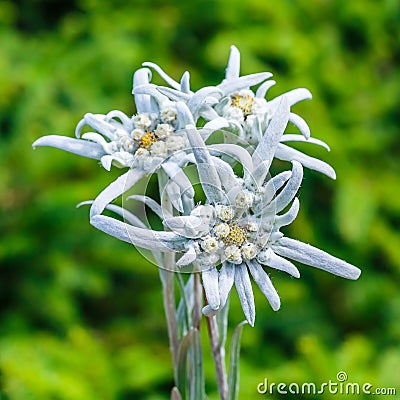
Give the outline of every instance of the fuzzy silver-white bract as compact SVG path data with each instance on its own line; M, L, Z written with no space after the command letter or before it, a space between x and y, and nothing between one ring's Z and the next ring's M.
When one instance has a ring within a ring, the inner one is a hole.
M138 85L133 92L140 94L152 93L156 97L156 91L172 100L184 102L189 108L196 122L200 116L209 122L218 119L225 119L224 128L234 134L241 145L249 146L249 151L258 145L264 135L276 108L284 96L290 107L301 101L311 99L312 95L308 89L302 88L295 89L269 100L265 98L269 90L276 82L269 79L273 74L266 72L240 76L240 52L235 46L231 46L225 77L219 85L202 88L194 93L190 88L189 73L185 72L180 82L176 82L157 65L149 62L142 64L155 70L172 87L163 87L152 85ZM290 110L288 119L300 132L300 134L282 134L280 144L276 147L274 157L281 160L290 161L297 161L306 167L320 172L335 180L336 176L334 169L327 163L288 146L289 142L304 142L321 146L329 151L328 145L322 141L310 136L310 128L304 119ZM259 84L257 89L253 91L251 88Z

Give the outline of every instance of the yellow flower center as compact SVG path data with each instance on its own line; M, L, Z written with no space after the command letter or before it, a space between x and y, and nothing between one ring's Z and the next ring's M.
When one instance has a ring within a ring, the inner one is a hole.
M246 230L235 223L230 223L229 226L230 230L228 235L224 238L222 239L225 244L228 245L235 245L239 247L243 245L247 240L247 234Z
M154 133L149 131L147 131L141 139L140 138L139 145L140 147L148 149L156 140L156 137Z
M243 112L244 116L248 116L248 115L252 114L252 110L254 102L254 98L252 96L248 95L243 96L237 93L231 97L231 104L233 107L237 107L241 109Z

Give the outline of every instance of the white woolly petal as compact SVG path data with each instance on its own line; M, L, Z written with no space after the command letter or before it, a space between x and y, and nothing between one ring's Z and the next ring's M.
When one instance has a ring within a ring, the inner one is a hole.
M196 216L191 215L189 216L180 216L165 218L162 224L172 231L178 234L188 238L197 238L202 236L209 232L210 228L208 224L203 222L205 221L201 218Z
M120 125L120 129L124 129L123 128L122 124L119 124L114 121L114 125L107 121L107 117L102 114L97 114L87 113L84 117L78 124L75 131L76 137L80 137L80 131L83 126L87 125L111 140L115 140L116 138L117 126Z
M275 226L278 228L289 225L290 224L296 219L299 209L300 205L298 198L295 198L290 208L285 214L281 215L277 215L275 219Z
M250 279L247 269L246 264L240 264L235 267L235 284L239 297L244 314L247 320L251 326L254 326L255 318L255 308L254 297Z
M190 73L187 71L185 71L181 78L180 85L181 91L185 93L191 93L190 88Z
M224 263L220 270L219 275L219 288L221 307L222 308L225 306L234 282L235 272L236 265L229 263Z
M342 277L355 280L360 276L361 272L358 268L346 262L308 244L289 238L284 237L272 246L272 247L275 252L283 256L302 263L308 265L318 268Z
M260 85L256 92L256 97L259 98L265 98L266 95L269 89L277 83L273 80L270 80L265 82Z
M209 307L214 310L218 310L220 306L220 297L218 287L218 272L215 266L209 269L202 272L202 278L205 294Z
M166 193L167 193L172 205L175 209L181 213L185 212L184 211L182 199L179 186L173 181L171 181L173 180L169 181L165 187Z
M237 178L231 166L227 163L220 159L216 157L212 157L213 164L214 164L217 170L221 183L222 187L226 189L225 191L238 185L239 185L238 179Z
M99 144L106 150L105 148L109 142L106 141L103 136L98 133L92 132L88 132L81 135L82 139L94 142Z
M217 98L221 98L223 94L222 91L215 87L204 87L197 91L190 99L187 103L187 105L196 120L198 118L201 107L204 103L206 98L212 95L212 96Z
M203 140L197 129L193 127L194 128L187 129L187 134L196 162L201 183L208 200L212 203L221 203L223 200L223 194L221 188L221 182L217 171L212 161L211 157Z
M301 163L305 167L309 168L322 173L333 179L336 179L336 174L333 168L328 164L318 159L308 156L297 150L291 148L281 143L276 147L275 157L281 160L289 161L293 161L295 160Z
M124 193L128 190L138 181L144 176L144 172L140 170L135 169L131 169L126 173L119 177L101 192L94 201L90 210L90 217L101 214L106 206L118 197Z
M254 280L257 284L262 292L265 296L269 302L273 310L276 311L280 308L280 300L279 296L270 279L268 275L259 264L255 261L247 261L247 265L252 276Z
M47 135L49 136L44 136L35 141L32 146L35 148L39 146L47 146L57 148L71 153L90 158L99 160L105 153L105 152L102 146L96 143L86 141L78 139L54 135Z
M284 134L281 138L280 142L282 143L285 142L296 141L314 144L318 145L325 148L328 151L330 151L330 147L324 142L321 140L311 137L307 139L304 136L296 134Z
M208 136L215 131L220 129L227 128L229 127L229 123L225 118L217 116L203 126L202 131L204 130L205 132L208 131ZM206 140L203 135L202 135L204 140Z
M114 156L108 154L101 157L100 161L103 167L108 171L112 170L111 169L112 163L114 159Z
M208 123L213 123L213 121L220 118L218 114L210 105L206 104L204 104L200 110L200 116L209 121L209 122L205 124L204 129ZM226 122L222 125L214 130L211 126L211 129L213 129L211 133L216 130L219 129L229 126L228 122Z
M184 102L180 101L176 103L176 107L178 114L178 118L180 126L181 129L185 129L188 126L194 126L195 124L192 113L188 107Z
M230 156L239 161L248 173L251 173L253 169L253 165L252 158L248 151L242 147L234 144L214 144L212 145L208 145L208 150L209 148L211 154L214 154L214 151L218 151L216 155L222 155L226 154Z
M238 78L240 74L240 53L238 49L233 44L230 48L230 52L227 66L225 74L225 79L228 80Z
M289 121L297 127L305 138L308 139L310 138L310 129L308 125L305 120L298 115L293 113L290 113L289 117Z
M146 67L149 67L153 69L159 74L162 79L172 87L177 90L181 90L181 85L164 72L161 67L160 68L157 64L150 62L145 62L141 64Z
M258 84L266 80L272 76L272 74L267 72L258 73L244 76L234 79L226 80L216 87L221 90L224 95L236 92L241 90Z
M161 93L171 100L176 102L181 101L186 103L190 100L191 96L192 95L184 93L179 90L175 90L167 87L162 87L158 86L157 89Z
M112 204L110 204L105 208L123 217L125 221L134 226L137 227L145 229L148 228L138 217L125 209L119 206Z
M277 192L287 181L290 177L291 177L292 173L291 171L285 171L281 173L280 173L269 180L264 187L264 192L262 202L263 206L269 204L272 199L273 199Z
M220 311L219 307L218 309L212 309L210 305L206 305L206 306L202 308L202 312L205 316L210 317L215 316Z
M300 273L294 264L284 258L279 256L273 252L272 248L268 248L268 249L259 253L257 257L257 261L261 264L263 264L275 269L285 272L296 278L300 278Z
M193 198L195 193L192 184L189 179L180 167L174 162L170 162L166 161L161 166L168 176L178 185L180 189L180 193L185 193L188 197Z
M160 106L165 104L170 101L167 96L163 95L158 89L158 86L157 86L153 84L145 84L143 85L138 85L134 87L133 92L134 96L144 96L148 96L154 99ZM145 113L150 111L146 110L148 111L143 110L144 111L138 111L138 113Z
M268 171L281 137L286 127L289 116L289 106L285 98L282 98L282 100L277 107L265 132L252 157L253 161L253 165L259 165L255 168L254 177L260 184L263 181Z
M138 113L142 113L151 112L151 97L147 94L142 94L134 93L136 109ZM151 77L151 71L147 68L140 68L134 73L133 82L133 89L137 86L149 84Z
M132 195L127 198L127 200L134 200L139 201L145 204L146 205L161 219L171 218L172 216L168 210L164 209L153 199L147 196L143 195Z
M130 132L133 128L132 119L122 112L118 110L112 110L106 114L107 119L111 120L111 123L115 117L116 118L120 120L122 124L123 128L128 132ZM120 122L117 122L117 124L120 124Z
M292 174L290 178L284 187L276 197L272 205L275 209L275 212L278 213L284 209L295 197L300 187L302 181L303 175L303 169L301 164L296 161L292 161L293 166L292 170Z
M158 250L163 252L180 251L184 248L184 245L187 240L171 232L161 232L148 229L144 229L132 226L113 218L101 215L96 215L91 218L90 223L98 229L108 234L121 240L149 250Z
M187 251L186 252L176 263L177 266L179 267L186 266L192 263L196 258L196 252L193 246L189 246Z
M296 88L277 97L270 101L271 105L275 106L276 105L280 102L282 97L286 97L290 106L292 106L297 103L303 100L307 100L312 99L312 95L310 91L308 89L302 88Z

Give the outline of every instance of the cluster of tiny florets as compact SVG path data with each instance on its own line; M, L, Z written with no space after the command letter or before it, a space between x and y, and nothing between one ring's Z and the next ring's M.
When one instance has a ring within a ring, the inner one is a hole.
M161 111L159 116L155 116L146 114L138 114L132 118L135 127L131 133L131 137L135 141L136 145L135 151L138 156L143 157L147 156L160 157L164 157L177 151L184 149L187 144L187 142L185 138L181 136L174 136L177 114L175 109L171 107Z
M252 130L255 123L260 124L264 130L270 120L272 111L270 106L266 99L255 96L254 92L248 89L243 89L230 95L227 100L227 104L223 108L216 107L216 109L220 115L235 124L239 124L243 127L240 133L241 137L252 142L253 138Z
M222 109L222 115L229 120L235 120L241 123L252 124L254 119L258 116L262 119L268 114L269 108L268 104L266 100L262 98L257 98L251 90L245 89L230 95L228 104Z
M150 157L164 158L186 148L188 144L187 138L183 135L175 134L177 123L177 112L175 106L163 108L158 114L140 113L132 117L133 130L129 131L120 131L113 141L102 144L107 154L113 155L115 162L121 166L133 166L135 161L143 167L151 158Z
M235 264L240 264L245 260L249 260L255 258L261 249L255 240L259 225L253 220L238 218L236 214L245 208L249 209L253 202L254 196L251 192L243 190L238 193L234 200L235 206L227 205L216 205L214 208L215 222L207 235L197 240L197 244L198 254L204 263L215 263L225 260Z
M232 107L236 107L242 110L243 114L245 117L248 115L252 114L253 107L254 101L254 96L253 92L249 91L242 91L240 92L235 94L231 96L231 105Z

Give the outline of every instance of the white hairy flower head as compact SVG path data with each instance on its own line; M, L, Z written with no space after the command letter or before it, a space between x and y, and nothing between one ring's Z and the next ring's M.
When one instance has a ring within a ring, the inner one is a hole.
M241 249L241 253L244 258L249 260L254 258L257 254L257 250L256 246L252 243L248 242L249 243L244 244Z
M150 152L147 149L143 148L138 148L138 149L135 154L138 157L146 157L150 156Z
M171 126L171 125L163 123L164 124L158 124L154 132L157 137L161 139L164 139L171 135L173 133L173 129Z
M147 114L141 113L142 114L137 114L137 115L133 117L133 122L137 128L140 128L145 130L151 127L152 123L152 119Z
M175 106L170 106L161 110L160 114L161 120L165 123L172 124L176 121L178 114Z
M216 252L218 249L218 241L216 238L209 235L208 235L202 240L201 244L201 248L208 253L212 254Z
M231 105L232 107L236 107L242 110L244 116L246 116L252 114L253 110L254 98L254 93L250 90L244 89L231 96Z
M231 206L230 206L221 205L217 206L217 214L220 219L226 222L232 220L232 219L234 216L234 208Z
M135 128L131 133L132 138L137 141L140 141L145 134L146 133L145 130L139 128Z
M165 142L161 141L156 141L151 145L150 149L151 155L158 157L165 157L167 154L167 146Z
M224 248L224 255L228 261L229 261L235 264L241 264L242 262L242 257L241 252L238 246L234 245L230 245Z
M230 228L228 224L224 223L219 223L221 224L216 225L214 229L214 233L219 239L223 239L227 237L228 236L230 232Z

